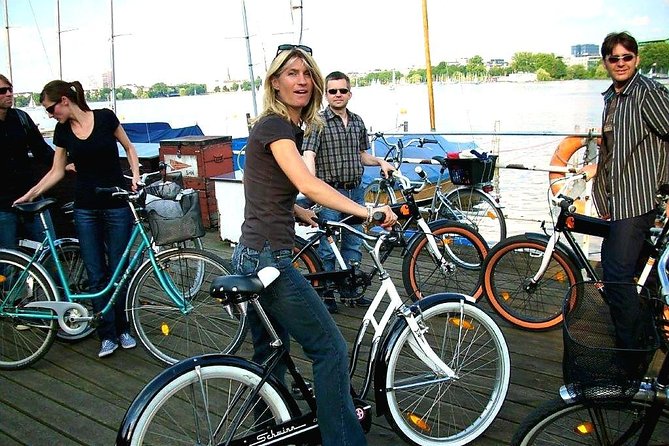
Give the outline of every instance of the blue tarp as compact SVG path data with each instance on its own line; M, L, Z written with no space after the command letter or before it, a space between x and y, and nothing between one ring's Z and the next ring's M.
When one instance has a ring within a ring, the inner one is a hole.
M204 135L201 129L198 125L180 128L172 128L167 122L152 122L148 123L121 123L131 142L136 143L158 143L162 140L178 138L178 137L195 135L200 136Z

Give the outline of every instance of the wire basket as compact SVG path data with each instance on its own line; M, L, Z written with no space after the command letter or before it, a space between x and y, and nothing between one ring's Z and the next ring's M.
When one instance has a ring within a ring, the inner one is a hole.
M145 207L149 226L155 245L167 245L201 237L205 234L199 202L198 192L191 189L182 191L173 199L157 199L147 203Z
M160 180L153 182L145 187L144 189L147 195L165 199L174 199L183 188L183 176L181 172L173 172L166 175L165 181Z
M489 155L486 159L474 158L447 159L447 165L451 182L455 185L473 185L481 183L486 183L492 181L497 158L497 155Z
M566 296L563 307L564 322L563 327L564 354L563 359L563 375L564 381L578 386L582 389L610 387L616 393L624 393L638 387L638 382L644 375L656 350L659 346L659 339L650 305L650 294L647 288L627 283L582 282L572 286ZM636 336L637 348L619 348L620 343L617 336L606 294L611 287L631 287L637 291L639 296L638 305L639 311L638 332Z

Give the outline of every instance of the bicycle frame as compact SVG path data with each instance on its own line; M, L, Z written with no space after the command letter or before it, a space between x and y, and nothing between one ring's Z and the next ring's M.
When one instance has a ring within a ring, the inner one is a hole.
M17 315L24 319L43 320L50 320L57 319L60 327L66 334L75 335L81 333L87 326L81 322L88 323L111 310L123 287L128 280L134 273L145 253L148 253L148 260L151 264L161 286L180 311L185 314L190 310L186 301L169 276L158 263L149 238L134 205L129 200L128 204L131 208L134 217L133 230L121 260L113 272L107 284L102 290L92 293L73 293L69 290L67 275L57 253L55 241L48 228L44 213L40 213L39 217L44 228L45 238L40 247L29 260L28 267L22 271L15 284L7 294L4 302L0 303L0 310L9 313L6 308L8 303L14 301L14 296L19 293L19 289L27 277L29 267L38 264L40 254L45 246L53 255L53 260L56 266L57 280L62 286L65 301L60 301L60 297L57 287L52 287L56 297L56 301L43 301L31 302L24 307L16 310ZM111 297L99 314L89 315L88 309L75 301L82 300L89 300L99 298L113 290ZM138 239L139 245L135 253L131 256L132 249ZM46 313L34 309L51 310ZM76 327L68 326L66 320ZM75 310L78 315L70 314Z

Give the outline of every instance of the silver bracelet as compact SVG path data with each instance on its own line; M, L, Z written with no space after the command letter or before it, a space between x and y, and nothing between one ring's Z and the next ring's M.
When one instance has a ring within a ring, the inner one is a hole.
M366 205L367 211L367 218L366 222L369 223L373 222L372 221L373 213L373 206L369 204Z

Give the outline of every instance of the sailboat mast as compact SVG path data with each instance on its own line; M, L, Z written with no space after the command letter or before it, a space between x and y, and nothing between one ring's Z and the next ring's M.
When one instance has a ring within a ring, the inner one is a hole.
M426 0L422 0L423 23L424 27L424 40L426 63L426 72L428 91L429 114L431 131L436 131L435 124L434 101L433 91L431 62L429 42L429 36L428 17Z
M57 32L58 50L59 72L59 79L63 80L62 61L62 56L61 33L61 25L60 4L60 0L57 0L56 5L57 11Z
M114 42L115 37L114 28L114 9L113 0L110 0L111 12L110 17L111 15L111 80L111 107L112 111L116 112L116 99L115 76L115 65Z
M245 0L242 0L242 10L244 30L246 42L248 65L249 69L249 73L251 85L252 99L254 116L258 115L257 109L256 94L256 87L251 54L250 43L250 38L248 28L246 10L245 4Z
M5 0L5 5L6 31L7 50L8 54L8 69L9 79L11 80L13 79L12 72L12 62L11 58L10 39L9 27L8 4L9 0Z

